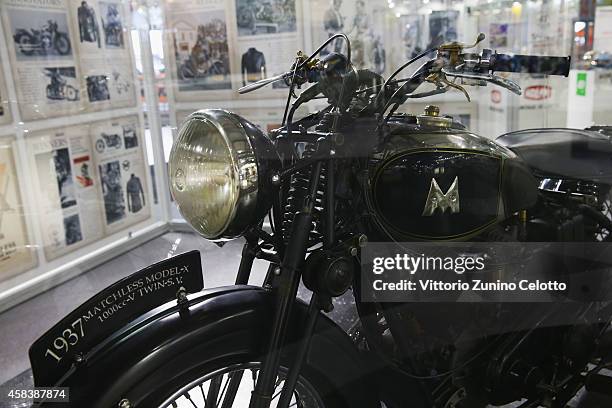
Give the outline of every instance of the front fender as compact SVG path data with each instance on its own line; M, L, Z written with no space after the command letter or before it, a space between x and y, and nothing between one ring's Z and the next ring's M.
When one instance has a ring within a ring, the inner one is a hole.
M168 372L161 368L170 366L176 371L204 352L209 352L218 343L225 341L227 333L238 331L248 338L248 343L258 350L262 349L269 336L274 306L274 297L272 292L257 287L239 285L206 290L189 297L189 314L181 316L176 302L169 302L138 318L93 349L85 357L85 361L67 373L58 386L70 387L71 406L106 407L115 406L120 398L136 398L145 390L138 390L139 384L145 384L149 387L161 386L168 381ZM327 317L322 315L318 320L307 360L308 365L325 377L346 401L350 407L377 407L377 394L368 380L370 373L362 357L347 335ZM289 347L299 337L307 309L303 302L296 301L289 330Z

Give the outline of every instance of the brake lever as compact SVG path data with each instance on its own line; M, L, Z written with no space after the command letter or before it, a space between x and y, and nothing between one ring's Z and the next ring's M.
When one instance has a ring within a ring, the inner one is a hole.
M518 95L522 95L522 90L520 86L515 82L511 80L492 74L487 74L471 72L451 70L447 68L442 68L442 72L447 76L472 80L475 81L483 81L492 83L509 90L514 93Z
M430 91L422 92L414 94L409 94L404 96L408 99L413 99L427 97L435 95L442 94L447 92L449 88L446 86L442 87L440 87Z

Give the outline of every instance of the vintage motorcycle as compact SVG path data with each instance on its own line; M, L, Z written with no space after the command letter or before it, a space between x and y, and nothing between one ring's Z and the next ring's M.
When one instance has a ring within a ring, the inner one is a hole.
M43 55L49 55L53 49L57 54L62 56L70 54L71 50L70 40L67 33L58 31L58 23L52 20L48 20L47 24L39 30L31 29L32 30L22 29L17 29L13 37L19 51L25 55L29 56L37 52Z
M96 150L100 153L104 152L107 149L121 149L122 145L122 140L120 135L115 133L108 134L104 132L101 133L101 138L97 139L95 146Z
M60 100L75 101L79 100L79 90L73 86L67 83L67 80L56 70L45 72L45 75L51 78L51 82L46 86L46 95L48 99L55 100Z
M490 82L519 94L518 85L494 72L525 72L553 75L568 75L570 58L498 54L485 48L481 53L464 52L477 44L447 43L412 58L385 80L370 70L353 68L348 38L341 34L333 36L310 56L299 53L289 72L240 88L242 94L282 80L290 86L283 125L266 136L258 127L234 113L218 109L196 111L184 122L171 152L169 171L172 194L187 222L204 237L219 243L239 237L246 238L235 285L204 290L198 250L157 263L105 289L63 319L31 346L30 357L36 386L69 386L72 405L94 407L446 407L476 408L522 400L520 407L562 407L585 383L589 389L610 390L610 380L598 373L610 363L609 309L593 303L552 304L542 310L530 304L503 305L386 303L361 301L359 258L367 241L483 241L487 242L566 241L611 242L610 191L612 184L610 129L573 130L563 129L521 131L502 136L498 142L473 134L431 105L421 116L395 112L406 101L456 89L469 97L464 85L483 86ZM353 295L359 318L347 334L322 313L333 309L333 298ZM294 121L297 107L324 94L330 106ZM255 258L270 262L263 287L247 285ZM319 61L316 55L338 37L347 41L347 56L331 52ZM400 71L423 57L427 60L407 78L398 78ZM309 303L297 299L300 278L311 295ZM571 322L562 326L544 324L559 313ZM308 82L313 83L290 105L295 88ZM487 328L498 325L506 329L492 334ZM454 178L461 179L461 188L452 188ZM599 320L582 320L594 312ZM433 88L416 92L426 82Z

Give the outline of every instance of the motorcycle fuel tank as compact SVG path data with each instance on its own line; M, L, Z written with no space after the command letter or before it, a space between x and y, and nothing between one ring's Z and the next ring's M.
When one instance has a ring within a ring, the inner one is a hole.
M537 198L537 184L526 164L511 151L491 140L472 133L450 119L441 117L431 120L423 116L416 118L408 116L389 122L390 132L380 152L374 156L370 162L368 177L368 206L377 227L386 237L395 240L460 240L469 238L518 211L532 206Z
M557 128L559 129L534 129L518 131L505 134L499 137L496 141L512 150L532 167L541 173L608 184L612 184L612 137L603 130L600 132L584 130Z

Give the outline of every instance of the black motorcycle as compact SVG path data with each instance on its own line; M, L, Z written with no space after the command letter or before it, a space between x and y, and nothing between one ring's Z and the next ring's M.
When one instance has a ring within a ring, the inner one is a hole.
M363 300L360 259L369 242L425 242L470 241L491 242L562 241L611 242L610 193L612 182L612 146L607 128L583 131L559 129L518 132L502 136L498 142L474 134L432 105L421 116L395 112L407 100L457 89L467 95L464 85L483 86L492 82L519 94L521 88L495 71L568 75L570 58L463 52L467 46L453 41L422 53L399 68L386 80L372 71L353 68L348 37L336 34L309 57L299 53L290 72L242 87L241 94L276 81L285 81L290 87L283 125L266 136L259 128L236 114L217 109L196 111L184 122L170 155L169 170L172 194L184 218L204 237L219 243L239 237L246 238L235 285L204 290L198 250L157 263L109 287L75 310L34 343L29 352L36 386L69 386L72 405L94 407L383 407L481 407L523 400L521 407L562 407L585 384L592 389L609 389L609 381L598 373L610 363L609 309L597 303L570 303L541 309L531 304L389 303ZM359 318L348 334L322 313L332 311L334 298L353 295ZM296 120L292 117L300 105L322 94L331 102L327 108ZM247 285L255 258L270 262L263 287ZM315 55L338 37L347 41L347 56L331 52L319 61ZM409 78L397 78L402 69L425 57L430 57ZM296 298L300 279L312 295L308 303ZM290 105L295 88L308 82L313 83ZM571 324L551 324L560 313ZM427 81L433 89L417 91Z
M13 37L16 45L20 52L25 55L30 56L37 52L43 55L48 55L54 50L59 56L70 55L71 49L70 41L67 33L58 31L58 23L52 20L48 20L47 24L39 30L31 29L17 29Z
M61 74L54 70L50 72L49 71L44 74L51 78L50 83L46 87L46 95L48 99L55 100L60 100L75 101L79 100L79 90L73 86L67 83L67 81Z

